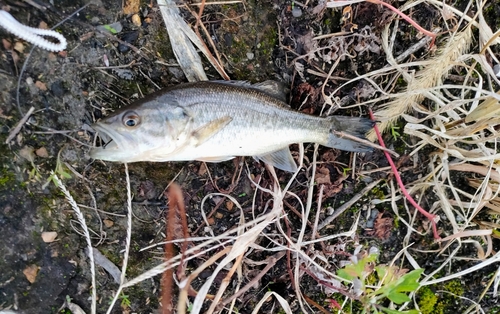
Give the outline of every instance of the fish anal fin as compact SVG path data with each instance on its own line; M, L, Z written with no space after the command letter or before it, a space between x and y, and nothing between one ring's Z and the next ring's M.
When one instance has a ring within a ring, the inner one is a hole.
M196 158L196 160L206 162L214 162L214 163L226 161L232 159L236 157L232 156L219 156L217 157L206 157Z
M193 145L196 147L200 145L205 142L222 129L228 124L232 121L232 118L228 116L221 117L223 118L216 119L197 129L192 134Z
M255 158L273 166L277 168L285 171L294 172L297 170L297 166L292 156L288 147L282 149L265 155L255 156Z

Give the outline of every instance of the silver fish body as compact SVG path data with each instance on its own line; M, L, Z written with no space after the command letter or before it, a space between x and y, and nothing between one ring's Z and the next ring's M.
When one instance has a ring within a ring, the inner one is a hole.
M98 131L102 138L110 138L111 142L101 147L93 148L90 153L91 158L113 161L127 162L148 161L178 161L197 160L215 162L227 160L239 156L253 156L284 170L293 171L297 168L288 148L289 144L311 142L338 149L361 152L371 150L358 142L336 136L332 131L341 131L361 138L373 125L369 119L337 116L323 118L304 114L290 109L282 100L282 92L277 89L276 85L268 82L254 85L244 82L205 81L201 82L184 84L155 93L122 109L110 116L94 124L94 129Z

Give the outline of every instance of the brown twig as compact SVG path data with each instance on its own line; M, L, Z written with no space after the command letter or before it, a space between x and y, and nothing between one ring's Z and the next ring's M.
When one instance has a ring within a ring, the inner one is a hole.
M226 289L229 285L232 277L233 275L236 271L238 267L240 267L245 253L241 253L236 259L233 265L225 277L222 281L220 286L214 299L211 304L209 309L206 313L213 313L218 303Z
M201 17L203 12L206 0L202 0L202 1L199 5L199 10L197 15L189 6L185 6L188 11L194 16L196 17L196 23L194 27L196 34L199 38L205 49L207 57L211 63L215 68L219 74L223 77L224 80L230 80L230 78L225 71L222 65L222 61L214 43L211 38L210 34L204 25L201 21ZM212 47L216 55L217 59L211 54L201 35L199 31L199 26L203 30L205 34L207 39Z
M14 128L10 133L5 142L7 144L19 133L21 129L34 111L34 107L31 107L27 113L24 116L17 124Z
M357 300L360 298L358 298L353 294L349 293L346 289L339 287L337 287L333 285L325 280L319 278L314 274L308 268L301 266L300 269L306 273L312 278L320 284L333 290L337 291L342 294L349 297L349 298L353 300Z
M326 314L330 314L331 312L327 310L322 306L312 299L307 296L308 295L303 295L304 299L311 305L317 308L322 313Z
M290 278L290 281L292 289L295 290L297 288L295 284L294 275L292 268L292 263L291 250L290 248L291 244L289 241L287 244L288 250L286 250L287 261L286 265L287 267L287 271ZM286 226L287 238L290 239L292 238L291 231L291 227L289 223L288 217L285 217L284 220Z
M177 313L186 313L186 302L188 294L193 293L191 292L197 293L191 287L191 282L205 269L216 262L219 258L231 251L232 247L230 246L214 255L200 266L194 271L183 281L184 285L179 294L179 301L177 305ZM206 296L209 298L209 295Z
M221 201L215 205L211 212L207 215L207 219L211 217L220 207L220 206L224 204L224 199L221 199ZM205 221L203 221L193 233L194 234L198 234L198 233L201 229L201 228L205 227ZM204 208L200 209L203 210L203 209Z
M235 299L239 297L253 287L254 287L257 282L275 265L278 260L282 258L285 254L284 252L280 252L266 259L266 267L259 272L256 276L241 289L236 293L230 297L221 301L219 304L217 309L219 310L227 304L231 302Z

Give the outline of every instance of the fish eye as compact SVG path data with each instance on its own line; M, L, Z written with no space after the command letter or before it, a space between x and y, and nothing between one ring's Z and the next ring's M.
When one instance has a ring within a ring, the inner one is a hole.
M125 126L131 128L136 127L140 122L140 117L133 111L128 111L130 112L126 112L123 116L122 121Z

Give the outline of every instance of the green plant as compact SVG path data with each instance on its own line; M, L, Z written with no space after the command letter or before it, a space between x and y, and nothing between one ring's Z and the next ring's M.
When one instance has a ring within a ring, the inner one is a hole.
M422 314L431 314L433 311L438 300L438 299L436 295L430 288L426 286L421 288L418 293L419 299L418 303L420 310Z
M353 169L346 167L342 167L343 171L343 176L346 177L347 177L347 173Z
M401 134L397 131L401 128L396 126L391 126L391 128L390 126L391 134L394 140L396 141L399 138L397 137L401 137Z
M406 274L406 271L395 266L377 265L378 252L373 253L362 253L355 255L351 259L351 263L336 272L347 283L352 283L353 294L360 297L357 299L363 304L364 308L363 313L383 313L392 314L399 313L418 314L419 312L415 310L406 311L402 312L388 308L382 305L388 300L396 304L401 304L411 300L407 294L417 290L420 286L417 281L424 269L416 269Z
M61 161L60 155L62 150L60 150L57 157L55 170L53 175L49 176L46 182L42 187L43 189L51 183L54 179L54 175L56 175L61 178L66 179L70 179L71 177L70 173L66 172L66 168L64 165Z
M131 302L129 298L129 295L126 295L122 292L119 297L121 300L120 304L123 310L124 309L129 308L131 304Z

